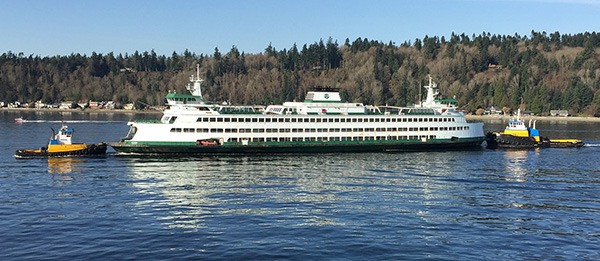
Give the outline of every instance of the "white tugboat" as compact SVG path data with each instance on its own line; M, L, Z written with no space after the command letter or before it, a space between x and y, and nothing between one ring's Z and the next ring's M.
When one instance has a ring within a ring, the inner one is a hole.
M378 106L368 106L361 103L352 103L342 102L338 90L330 87L316 88L308 92L303 102L286 102L281 105L270 105L262 112L252 107L236 107L232 110L224 110L218 106L206 103L202 98L198 67L196 75L191 78L192 85L187 87L191 94L177 94L171 93L167 95L167 108L159 121L133 121L128 123L130 130L127 136L120 141L109 144L120 154L160 153L205 154L232 153L300 153L345 152L407 151L422 150L441 150L479 148L485 137L483 130L483 123L468 123L462 113L455 111L453 106L435 101L433 91L435 86L430 82L426 101L420 105L411 107Z

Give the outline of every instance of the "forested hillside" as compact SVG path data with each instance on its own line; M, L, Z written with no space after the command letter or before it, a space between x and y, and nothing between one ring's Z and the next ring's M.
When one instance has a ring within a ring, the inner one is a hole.
M349 101L373 104L405 105L416 102L420 86L426 83L427 75L431 74L443 94L449 97L456 96L462 108L470 111L491 106L515 108L520 106L537 114L548 114L550 109L567 109L577 114L600 115L600 35L595 32L572 35L532 31L530 36L481 34L472 36L452 34L450 38L428 36L398 45L360 38L340 44L330 39L279 50L269 45L263 53L247 54L234 47L223 53L217 49L211 54L196 54L186 50L180 54L175 52L168 56L157 54L153 51L137 52L132 54L94 53L90 55L73 54L66 56L41 57L8 52L0 55L0 101L9 102L19 101L23 102L40 101L51 103L67 100L82 101L92 100L103 101L112 100L123 103L138 101L159 106L170 89L182 93L197 64L201 65L201 75L204 79L203 93L206 99L219 102L226 101L235 104L270 104L303 99L307 89L315 85L341 87L342 97Z

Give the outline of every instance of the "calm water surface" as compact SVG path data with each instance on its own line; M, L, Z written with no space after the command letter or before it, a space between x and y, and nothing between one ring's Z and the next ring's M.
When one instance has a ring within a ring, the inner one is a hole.
M199 260L222 259L281 259L304 260L328 259L383 260L427 259L453 260L463 259L600 259L600 123L537 122L542 136L583 138L589 145L579 149L551 149L518 151L486 150L450 152L388 153L190 157L116 157L111 149L106 157L16 160L13 156L16 149L38 147L46 143L50 135L50 127L59 128L61 119L75 129L74 142L116 141L127 133L126 120L141 115L13 112L0 111L0 131L3 135L0 150L0 259L195 259ZM504 122L486 122L486 129L500 130ZM20 115L31 122L16 124L13 119Z

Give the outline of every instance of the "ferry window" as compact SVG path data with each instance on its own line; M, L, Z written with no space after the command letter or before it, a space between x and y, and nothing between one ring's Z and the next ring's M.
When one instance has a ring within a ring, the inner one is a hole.
M171 128L170 132L182 132L182 129L180 128Z
M177 116L175 116L171 117L171 119L169 121L170 124L174 123L177 118Z
M264 118L260 118L259 117L258 122L263 122L266 120Z
M315 118L310 118L310 122L315 122Z
M251 118L245 118L245 122L251 122Z
M285 118L285 122L290 122L290 119L289 118Z
M217 122L223 122L223 118L217 118Z
M236 122L239 120L236 118L231 118L231 122Z
M183 131L184 132L186 133L195 132L195 129L191 128L184 128Z
M231 120L231 118L224 118L224 122L230 122Z
M212 117L210 118L209 119L210 122L215 122L216 120L216 118Z
M258 122L258 119L256 118L252 118L252 122Z
M419 131L427 131L427 128L426 127L423 127L419 128Z
M197 118L196 122L201 122L202 120L202 118Z
M271 118L267 118L266 117L265 122L270 123L271 122Z
M217 133L217 129L215 128L211 128L210 131L212 133Z

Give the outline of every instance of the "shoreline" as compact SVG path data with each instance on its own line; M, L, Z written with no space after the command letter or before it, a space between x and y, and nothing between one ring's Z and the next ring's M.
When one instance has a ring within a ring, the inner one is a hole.
M551 121L574 122L600 122L600 117L586 117L570 116L566 117L558 116L521 116L520 118L527 121L529 120L546 121ZM466 120L500 120L505 121L513 118L513 115L480 115L482 116L474 115L465 115Z
M64 110L58 109L51 109L43 108L45 109L31 108L0 108L0 111L20 112L18 111L27 112L44 112L67 113L83 113L92 114L96 113L101 114L108 114L112 113L117 114L162 114L162 111L154 110L129 110L117 109L119 110L111 109L89 109L85 110L73 109ZM587 117L571 116L567 117L555 116L520 116L524 120L554 121L573 122L600 122L600 117ZM510 115L480 115L482 116L468 114L470 115L465 115L466 120L500 120L504 121L514 118Z
M108 114L112 113L117 114L161 114L163 111L153 110L134 110L112 109L88 109L84 110L76 109L58 109L36 108L0 108L0 111L21 112L42 112L65 113L85 113L89 114L98 113Z

